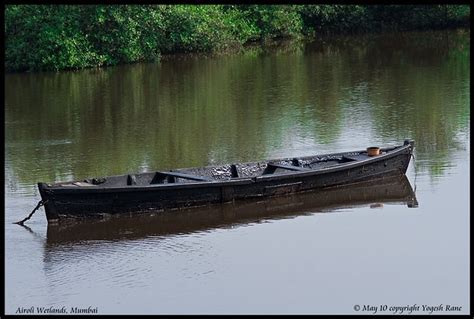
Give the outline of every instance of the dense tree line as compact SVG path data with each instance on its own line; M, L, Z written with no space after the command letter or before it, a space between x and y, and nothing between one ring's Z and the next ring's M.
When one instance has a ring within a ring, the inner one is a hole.
M432 29L465 26L469 25L470 9L469 5L7 5L5 9L5 66L8 71L52 70L85 68L143 61L157 61L162 54L178 52L218 52L240 48L251 42L282 38L298 38L336 32L374 32L392 30Z

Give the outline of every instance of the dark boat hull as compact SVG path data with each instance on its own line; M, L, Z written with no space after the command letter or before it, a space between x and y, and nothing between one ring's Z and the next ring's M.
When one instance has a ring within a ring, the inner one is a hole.
M164 236L197 232L220 228L226 228L269 220L293 218L299 216L337 211L341 209L367 206L374 207L379 207L385 204L404 205L417 208L418 204L414 191L405 175L378 180L375 184L373 181L359 183L355 185L348 185L281 196L273 198L256 199L219 204L196 208L184 209L177 214L172 211L155 214L144 214L132 218L120 215L104 220L85 220L73 223L64 223L48 225L47 234L47 243L53 247L59 244L67 244L82 243L87 240L133 240L153 236Z
M41 196L44 203L47 218L49 222L55 222L66 219L94 218L120 214L144 213L154 211L177 209L185 207L202 206L214 203L222 203L237 200L259 197L269 197L337 186L357 183L405 174L413 151L413 142L404 145L377 157L347 163L323 169L264 175L208 182L202 181L196 181L185 183L174 183L140 186L141 185L118 187L56 187L42 183L38 184ZM332 156L343 154L328 154Z

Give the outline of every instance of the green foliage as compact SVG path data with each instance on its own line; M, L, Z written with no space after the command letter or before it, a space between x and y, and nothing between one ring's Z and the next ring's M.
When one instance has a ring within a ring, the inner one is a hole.
M6 42L6 68L18 70L34 70L40 68L46 69L79 68L98 64L98 57L91 50L85 34L78 32L79 28L76 19L78 8L67 6L52 8L48 6L11 6L6 8L6 29L5 34Z
M251 40L277 38L296 37L300 35L303 27L301 16L299 15L298 6L282 5L242 5L238 7L242 11L244 20L249 24L250 29L255 31L253 35L248 39Z
M142 6L111 6L101 5L99 6L85 6L84 11L81 17L82 19L81 31L89 36L89 41L93 49L102 59L103 64L112 64L154 60L160 58L160 40L164 31L161 12L153 8L149 8Z
M235 41L232 31L232 26L227 23L226 18L221 6L172 5L162 6L165 27L166 31L163 36L162 49L166 52L201 51L208 52L224 48Z
M398 30L455 27L469 24L470 9L468 5L261 5L6 5L5 10L5 66L8 71L75 69L134 62L159 60L161 53L186 52L213 52L241 46L249 42L280 38L296 38L303 35L327 32L377 31L389 29Z
M160 20L159 13L154 10L148 10L142 6L70 6L21 5L17 6L7 6L5 16L6 60L5 65L7 70L35 70L39 69L52 70L89 67L156 59L160 56L158 36L160 36Z
M465 26L469 24L470 8L468 5L389 5L375 5L369 7L368 13L371 18L373 29L380 29L407 30L420 29L431 29L451 27Z
M370 7L358 5L306 5L301 8L301 13L306 29L306 33L319 32L339 32L356 31L368 28L370 21L368 13Z

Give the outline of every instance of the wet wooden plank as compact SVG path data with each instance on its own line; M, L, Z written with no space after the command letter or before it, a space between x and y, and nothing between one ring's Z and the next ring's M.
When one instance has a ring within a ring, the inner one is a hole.
M309 169L297 166L284 165L282 164L268 163L267 165L271 167L284 169L294 171L308 171Z
M168 176L186 179L198 181L212 181L214 180L208 177L200 176L179 172L175 172L169 171L171 172L158 172L156 173L164 176Z

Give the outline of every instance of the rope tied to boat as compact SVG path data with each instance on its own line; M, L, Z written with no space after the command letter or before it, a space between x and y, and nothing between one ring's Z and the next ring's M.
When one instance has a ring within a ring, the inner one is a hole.
M37 205L33 210L27 217L20 221L12 223L15 224L21 225L23 226L26 221L30 219L35 212L49 200L44 201L40 200Z

